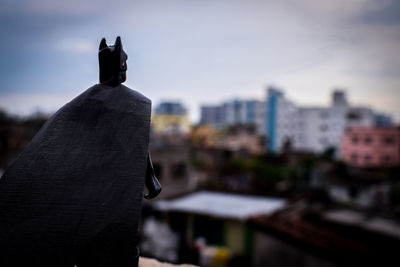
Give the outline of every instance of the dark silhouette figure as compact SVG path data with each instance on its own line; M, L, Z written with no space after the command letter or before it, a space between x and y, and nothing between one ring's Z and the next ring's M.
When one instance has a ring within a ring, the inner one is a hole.
M56 112L45 124L0 179L0 266L76 266L80 267L91 266L137 266L139 253L137 246L137 235L144 185L149 189L146 198L153 198L161 191L161 187L155 176L148 150L151 107L151 101L139 93L120 84L126 80L126 64L127 56L123 50L119 36L113 46L107 46L104 38L101 42L99 52L100 74L100 83L88 89Z
M115 44L112 46L107 46L105 38L102 39L99 48L99 65L100 83L108 85L114 87L126 81L126 76L127 66L126 61L128 58L127 54L124 52L120 38L121 37L117 37Z
M123 49L120 37L118 36L114 45L112 46L108 46L104 37L101 41L99 48L99 64L100 84L108 85L114 87L126 81L127 61L128 57ZM155 175L153 165L151 159L150 154L148 154L147 170L146 175L146 179L145 183L148 190L148 193L143 196L147 199L151 199L157 196L161 191L161 186L158 180Z

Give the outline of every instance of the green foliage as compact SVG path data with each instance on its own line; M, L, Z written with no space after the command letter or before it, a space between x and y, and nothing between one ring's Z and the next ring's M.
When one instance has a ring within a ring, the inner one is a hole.
M47 121L47 117L40 114L36 114L30 117L24 118L19 118L15 116L12 116L4 111L0 110L0 168L6 168L11 160L14 158L22 151L32 138L43 125Z
M338 176L343 177L347 177L349 176L349 172L347 164L341 161L336 161L334 167L335 165L335 169Z
M31 128L32 130L37 131L40 129L47 120L48 118L44 116L37 116L33 117L32 117L22 120L22 125L27 128Z
M245 172L250 173L254 183L255 188L260 189L267 190L274 189L277 184L287 178L289 173L288 168L283 165L272 164L257 158L253 159L249 159L233 158L229 163L228 167L231 171L240 172Z
M0 109L0 126L10 123L11 119L9 115L3 110Z
M331 162L334 161L335 153L336 153L336 149L333 147L329 147L324 151L323 152L320 157L322 160Z
M204 170L208 168L208 166L206 162L200 159L196 158L195 158L190 161L190 162L193 167L198 170Z

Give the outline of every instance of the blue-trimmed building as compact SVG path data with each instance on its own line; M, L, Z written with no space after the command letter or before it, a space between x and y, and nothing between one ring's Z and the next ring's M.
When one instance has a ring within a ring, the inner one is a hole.
M285 142L293 140L296 130L293 126L297 116L297 109L293 103L284 97L283 92L278 89L273 87L268 87L267 91L265 103L265 132L267 137L267 141L266 143L268 151L273 152L279 152Z
M277 88L273 87L268 87L264 101L252 100L235 100L223 103L222 105L212 107L202 106L202 123L220 127L221 128L236 124L252 124L256 125L257 133L266 137L265 143L267 151L279 153L285 144L289 144L292 149L300 151L314 152L319 153L331 147L336 148L337 156L340 153L339 148L341 138L348 127L353 126L371 126L375 125L386 126L391 124L391 117L377 113L369 107L361 106L352 106L347 102L346 93L342 90L334 90L332 94L332 103L328 106L297 106L290 99L286 98L283 92Z
M265 127L264 125L265 121L265 104L263 101L255 100L244 100L234 99L234 100L222 103L221 105L205 105L201 106L201 116L200 123L210 125L217 129L225 128L225 127L237 124L255 125L257 131L260 135L264 135Z

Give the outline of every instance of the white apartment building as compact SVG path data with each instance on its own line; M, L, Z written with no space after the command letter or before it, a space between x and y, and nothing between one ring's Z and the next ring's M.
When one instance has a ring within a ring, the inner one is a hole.
M289 140L292 144L296 134L296 126L297 108L294 103L289 100L285 97L283 92L273 87L268 87L265 102L265 129L264 133L267 138L267 146L268 150L272 152L276 152L280 151L285 142L289 142Z
M279 152L286 142L290 142L292 149L297 150L311 152L322 152L328 148L333 147L338 153L341 138L346 129L351 126L372 126L376 124L377 113L370 108L359 106L351 106L346 99L346 94L340 90L335 90L332 95L332 101L330 105L326 107L310 107L297 105L286 97L282 91L273 87L269 87L266 91L266 95L264 101L254 100L235 100L224 103L218 106L203 106L201 123L209 124L214 126L220 128L236 124L252 124L256 125L257 133L266 137L266 144L268 151L275 152ZM391 117L381 114L380 117L384 124L390 123Z
M297 150L316 152L321 152L330 147L339 147L341 137L346 127L346 119L347 107L301 107L298 111L297 130L296 137L293 143L293 147Z
M344 92L340 91L334 91L331 105L327 107L308 107L296 106L284 97L283 93L276 89L270 88L267 94L267 101L268 111L266 120L268 121L266 130L268 141L268 150L275 152L280 151L284 143L290 140L291 145L294 150L298 150L312 152L322 152L328 148L332 147L338 150L341 138L347 127L356 125L363 126L370 126L374 124L374 113L370 108L362 107L353 107L349 106Z

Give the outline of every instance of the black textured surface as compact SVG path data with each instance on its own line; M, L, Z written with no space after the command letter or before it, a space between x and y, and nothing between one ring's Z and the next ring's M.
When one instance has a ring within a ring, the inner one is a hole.
M0 181L0 266L86 266L134 266L137 237L137 230L140 213L147 160L151 107L150 100L138 93L122 85L112 87L105 85L95 85L67 104L51 117L16 160L6 171Z
M124 82L126 80L127 62L128 57L123 49L120 37L118 36L114 45L110 46L107 45L104 37L100 43L98 56L99 60L99 79L101 84L105 84L114 87Z

